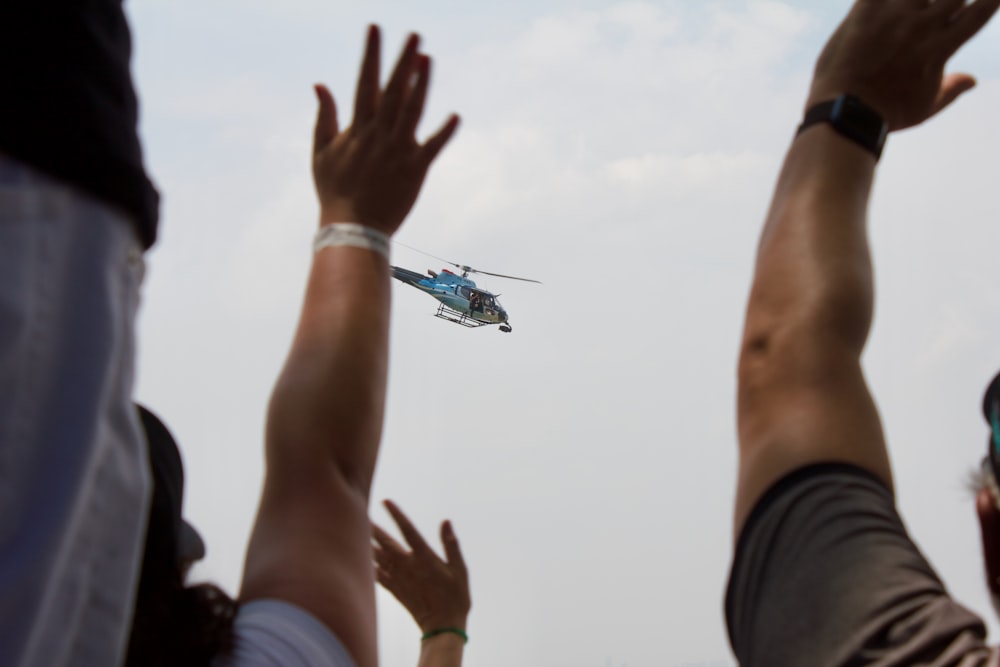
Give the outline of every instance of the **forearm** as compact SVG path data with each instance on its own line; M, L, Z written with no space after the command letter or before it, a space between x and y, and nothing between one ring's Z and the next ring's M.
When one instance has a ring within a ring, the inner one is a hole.
M386 260L375 252L352 247L338 246L323 249L314 256L299 324L289 356L272 395L267 430L269 466L291 460L308 466L331 460L344 478L367 494L375 463L382 425L386 381L390 290L390 275Z
M861 353L871 322L873 298L871 266L866 233L866 211L874 175L875 159L871 154L842 137L825 125L813 126L795 140L785 160L759 244L755 276L748 305L744 353L768 349L799 333L823 339L823 346L835 340Z
M422 641L421 650L418 662L418 667L461 667L465 643L464 639L456 634L444 633Z
M749 301L739 368L738 419L740 466L735 523L737 531L758 497L785 474L799 467L821 461L843 461L864 467L892 486L891 472L878 414L864 380L860 359L872 318L873 297L872 274L866 231L866 211L875 169L875 157L827 127L818 125L799 136L791 147L781 173L759 246L756 271Z

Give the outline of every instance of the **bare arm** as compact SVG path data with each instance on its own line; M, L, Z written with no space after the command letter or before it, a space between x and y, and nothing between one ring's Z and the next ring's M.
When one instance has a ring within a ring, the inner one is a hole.
M877 410L866 385L860 361L872 319L873 287L866 228L866 212L875 169L875 157L825 124L811 127L796 138L785 160L761 237L754 279L748 304L739 368L738 415L740 462L734 526L737 534L754 504L773 483L795 469L816 462L837 461L862 466L892 486L892 474ZM817 64L807 106L852 93L880 113L893 131L916 125L938 112L975 84L969 75L942 75L948 58L992 17L1000 0L976 0L967 6L959 0L911 1L859 0L825 47Z
M471 604L467 569L456 536L449 521L444 522L441 527L441 538L444 549L445 560L438 557L405 515L394 503L386 500L385 504L410 548L409 551L378 526L373 524L374 554L376 578L411 614L423 633L434 635L422 639L418 667L461 667L466 639L453 630L465 631Z
M253 534L248 548L241 599L276 598L296 604L315 615L335 633L361 667L377 665L373 574L371 570L368 497L380 440L385 396L390 289L387 259L370 249L335 245L314 254L299 322L289 355L271 396L266 429L266 479ZM418 144L415 135L429 80L429 58L419 53L417 36L411 36L384 91L379 86L379 31L371 28L359 77L353 125L341 132L333 97L323 86L316 86L320 107L316 125L313 168L320 208L320 226L343 222L359 223L391 236L414 204L428 167L458 125L454 116L426 144Z

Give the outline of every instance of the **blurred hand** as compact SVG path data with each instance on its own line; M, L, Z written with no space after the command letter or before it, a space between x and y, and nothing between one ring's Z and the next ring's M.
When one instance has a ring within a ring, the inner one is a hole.
M854 94L878 111L888 123L890 130L898 130L918 124L934 115L976 84L969 74L944 75L944 68L950 57L988 21L1000 5L1000 0L974 0L967 5L964 0L857 0L851 11L829 40L817 62L807 107L846 93Z
M357 86L353 124L343 131L339 129L336 106L331 92L323 84L315 87L319 105L314 137L313 174L320 205L320 225L338 222L356 222L372 227L390 235L397 230L415 202L430 164L451 137L458 125L458 118L454 115L424 144L417 143L415 134L424 106L430 76L430 57L418 52L419 37L413 33L408 39L385 89L379 87L380 51L380 34L377 26L370 26Z
M447 627L465 628L471 604L467 570L455 535L449 521L442 522L441 535L446 561L439 558L399 508L390 501L385 501L385 505L412 551L407 550L377 525L373 523L374 555L377 581L392 594L411 614L423 633Z

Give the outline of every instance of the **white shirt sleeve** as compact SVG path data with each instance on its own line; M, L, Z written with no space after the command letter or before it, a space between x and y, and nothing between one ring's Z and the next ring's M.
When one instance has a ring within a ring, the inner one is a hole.
M250 601L241 605L234 623L234 647L231 654L216 658L211 667L356 667L353 660L338 638L322 623L312 615L299 607L280 600L267 599Z

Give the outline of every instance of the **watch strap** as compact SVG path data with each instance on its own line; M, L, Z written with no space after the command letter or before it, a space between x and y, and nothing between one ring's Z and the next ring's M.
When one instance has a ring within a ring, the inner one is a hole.
M829 100L818 103L808 109L805 114L801 123L798 128L797 134L799 134L810 126L829 120L837 100Z
M888 133L888 125L878 112L862 102L858 97L851 95L842 95L837 98L818 103L808 109L797 131L796 136L812 126L826 121L835 131L869 151L878 160L881 156Z

